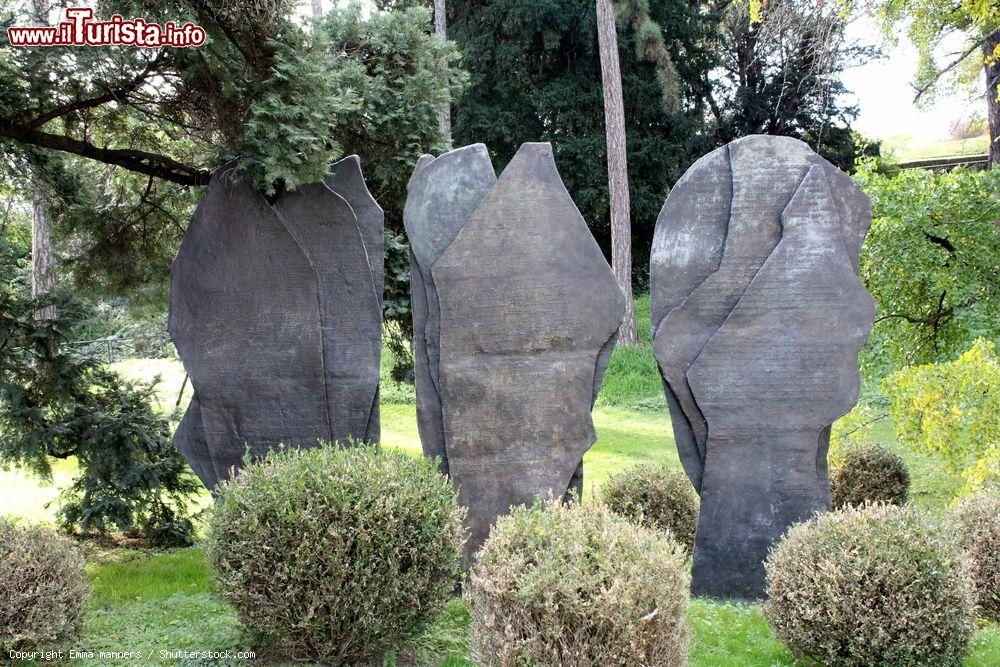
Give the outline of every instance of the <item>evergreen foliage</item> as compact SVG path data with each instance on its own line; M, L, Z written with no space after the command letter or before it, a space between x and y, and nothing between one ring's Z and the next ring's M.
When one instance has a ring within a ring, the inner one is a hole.
M481 1L457 0L448 2L449 35L460 45L462 64L472 78L467 91L455 101L454 144L486 143L499 173L524 141L552 141L559 173L602 248L610 250L609 202L602 92L595 3L590 0L495 0ZM634 20L618 25L632 209L633 282L642 287L648 280L648 258L655 220L669 188L692 161L710 148L707 137L699 136L705 99L699 94L714 58L709 46L714 20L693 0L671 0L649 4L647 15L633 14L641 18L642 36L636 33ZM647 60L638 40L659 38L676 73L676 112L665 108L660 55Z
M387 214L387 254L386 314L407 328L400 313L409 314L408 273L397 269L407 263L401 215L409 173L420 153L441 149L437 117L439 106L462 89L464 78L454 66L457 50L429 33L430 12L421 6L364 17L358 4L333 9L320 22L301 21L289 0L252 2L111 0L98 4L97 15L141 16L148 21L191 21L206 28L209 40L202 48L150 50L106 48L3 48L7 33L0 35L0 148L5 178L25 199L39 181L49 190L50 212L65 270L71 273L77 287L92 293L163 302L169 264L210 171L240 155L240 173L266 194L322 178L331 163L348 153L360 154L369 188ZM31 24L28 3L19 3L0 16L0 27Z
M22 467L45 478L52 477L51 459L77 458L80 474L60 496L59 517L64 530L89 534L141 531L148 542L158 545L187 544L194 528L187 514L188 496L200 487L170 440L169 422L152 409L153 386L128 382L92 360L75 356L66 344L80 310L64 299L31 300L24 270L25 252L4 238L0 247L0 274L6 277L0 288L0 465ZM36 319L39 306L58 301L57 317L53 319Z

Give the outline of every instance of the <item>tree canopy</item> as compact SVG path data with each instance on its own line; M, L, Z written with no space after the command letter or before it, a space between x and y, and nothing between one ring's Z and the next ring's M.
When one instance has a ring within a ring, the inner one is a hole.
M906 169L895 176L883 175L864 167L858 178L872 202L872 224L862 252L861 277L878 304L874 330L862 356L862 365L869 377L881 377L904 366L953 360L981 337L989 341L1000 341L1000 227L996 224L1000 214L1000 169L977 172L961 170L945 173Z
M595 4L592 0L510 0L466 1L452 0L449 4L449 30L462 52L462 66L470 73L469 89L455 101L454 135L456 145L484 142L493 155L495 168L501 171L523 141L552 141L559 173L603 249L610 249L610 225L602 91ZM653 225L668 189L692 160L709 148L708 138L700 134L705 80L714 58L707 35L712 35L714 19L694 0L672 0L649 4L649 20L662 29L662 44L676 73L676 108L664 105L663 60L646 58L637 44L636 21L618 21L632 214L633 265L637 284L645 284ZM648 31L650 23L639 22Z
M846 30L853 17L835 3L817 3L810 0L772 0L760 12L744 2L732 2L722 11L719 44L719 65L710 78L709 100L716 144L722 144L748 134L773 134L800 138L843 170L853 169L855 158L865 150L850 129L850 124L858 114L858 108L843 101L847 91L840 77L847 68L864 63L876 54L875 47L850 41Z
M462 89L463 77L454 66L456 50L428 33L429 12L419 7L364 17L358 5L335 9L317 23L296 16L290 0L238 3L193 0L167 2L99 2L98 15L140 15L151 21L192 21L206 29L209 38L202 48L149 50L132 48L3 48L0 43L0 151L4 152L7 179L27 191L33 184L25 175L40 175L52 194L53 219L63 243L60 247L79 286L135 294L144 286L157 287L161 296L170 261L199 193L214 168L238 156L240 174L268 195L323 176L331 163L349 152L360 154L370 188L386 212L390 232L402 234L401 209L406 176L420 153L438 147L437 111L441 103ZM23 2L2 19L4 25L32 23ZM405 298L406 284L389 283L389 298Z

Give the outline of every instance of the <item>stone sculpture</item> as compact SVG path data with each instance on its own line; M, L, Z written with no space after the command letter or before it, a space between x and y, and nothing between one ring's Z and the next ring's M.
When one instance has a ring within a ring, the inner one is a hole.
M415 368L419 427L425 454L441 457L442 467L459 487L460 499L469 510L470 538L465 551L467 566L497 517L516 505L529 504L538 496L562 496L582 486L582 456L596 439L590 412L624 314L624 298L603 255L559 177L549 143L525 143L497 180L484 145L462 147L436 158L422 156L411 179L403 218L411 244L411 289L414 308Z
M195 213L171 269L169 331L194 387L194 395L174 438L175 444L210 490L240 466L246 451L259 456L280 443L307 448L318 441L379 441L378 395L383 279L383 213L365 187L358 157L353 155L335 164L326 180L280 194L273 206L246 184L230 178L231 164L214 174Z
M658 217L651 258L651 305L655 356L660 366L680 460L702 499L694 556L692 591L718 597L757 599L764 595L763 557L788 526L830 506L826 458L831 424L855 405L860 385L856 356L872 327L875 305L857 276L859 250L871 220L868 199L852 180L794 138L752 135L702 157L676 184Z

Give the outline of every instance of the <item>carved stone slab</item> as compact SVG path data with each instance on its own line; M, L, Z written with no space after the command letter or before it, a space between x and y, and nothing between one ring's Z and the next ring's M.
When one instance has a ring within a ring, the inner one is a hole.
M674 186L658 217L651 250L650 289L652 328L654 336L667 313L683 303L692 290L719 268L728 227L732 200L732 179L728 146L717 149L695 162ZM687 474L697 489L700 485L702 460L690 422L668 382L664 379L664 388L680 460Z
M381 309L373 265L381 272L382 258L367 247L350 203L321 182L281 195L273 208L259 193L229 177L227 166L214 175L188 228L171 270L169 329L196 393L174 437L175 443L207 487L212 488L239 467L247 450L258 456L280 443L310 447L319 439L378 439L377 396L380 346Z
M440 308L431 268L469 220L496 182L496 176L488 153L484 144L475 144L450 151L436 158L427 154L420 158L408 185L408 195L404 210L404 223L411 246L411 298L413 315L415 380L417 399L418 429L425 454L440 458L442 472L448 473L447 454L444 443L444 432L439 375Z
M829 504L826 459L830 423L849 410L857 398L857 353L871 328L874 306L857 277L858 251L870 221L867 200L854 183L795 139L755 136L740 140L706 157L690 177L702 183L674 189L660 216L651 270L654 319L662 314L654 339L654 352L663 373L678 449L689 476L703 498L694 562L693 591L724 597L757 598L763 594L763 558L769 545L788 525ZM731 186L732 197L719 267L709 270L719 235L719 212ZM678 284L664 287L677 269ZM693 255L677 245L694 244Z
M368 431L370 416L377 410L376 393L379 381L381 306L368 258L365 242L353 210L344 198L334 192L324 183L315 183L281 195L274 207L279 217L310 261L318 283L325 379L325 390L331 439L335 441L364 438Z
M590 413L594 395L624 313L624 298L606 261L560 179L549 144L524 144L472 214L458 203L448 215L460 229L431 267L430 274L440 310L438 376L443 420L444 449L450 473L469 512L470 539L467 546L466 565L485 538L496 517L539 496L565 494L572 485L582 483L582 456L596 438ZM420 266L422 249L433 234L408 227L416 265ZM416 173L409 192L415 208L422 204L414 187L436 163L424 163ZM478 198L489 179L484 166L472 198ZM430 206L429 227L443 211ZM441 178L451 176L443 163ZM424 447L435 453L436 443ZM447 183L433 187L447 191Z
M384 212L368 189L362 172L360 158L356 155L351 155L334 164L331 168L331 173L324 181L327 186L346 201L353 211L365 245L365 251L374 282L374 290L378 305L378 326L381 331L382 312L384 289ZM375 391L369 421L363 440L370 442L380 442L380 426L379 390L376 372ZM378 368L381 351L381 337L375 342L368 336L364 339L370 344L377 343L375 368ZM370 335L371 328L365 332Z

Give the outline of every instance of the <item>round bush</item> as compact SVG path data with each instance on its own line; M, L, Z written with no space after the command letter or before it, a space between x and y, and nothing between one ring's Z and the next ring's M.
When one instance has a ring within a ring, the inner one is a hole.
M75 545L50 529L38 526L22 526L0 517L0 655L6 658L10 650L29 650L48 647L54 642L73 636L81 629L83 607L90 588L83 569L84 561Z
M461 571L464 512L449 481L437 472L432 461L373 446L349 448L325 446L305 451L284 449L250 466L221 488L209 519L208 553L222 596L233 605L244 628L268 650L294 659L351 664L379 659L386 651L406 648L440 612L450 598Z
M1000 494L996 491L984 491L961 501L952 509L951 516L960 529L960 543L970 558L978 613L985 618L1000 622Z
M672 539L655 530L633 525L596 503L583 506L546 503L517 510L498 520L471 570L466 595L472 614L470 641L474 660L485 665L543 664L604 665L685 665L688 631L685 614L689 577L682 548Z
M689 555L693 550L698 517L699 501L692 485L684 473L663 466L651 465L640 465L628 468L619 474L611 477L601 490L601 499L612 512L627 519L640 522L646 526L666 531L685 547Z
M777 636L797 655L823 664L843 666L896 665L958 666L966 653L973 628L972 584L967 559L941 522L906 506L873 505L822 514L791 528L765 559L768 600L763 609Z
M847 447L830 471L831 502L835 509L863 505L867 503L885 503L902 506L907 501L910 479L908 468L900 456L881 444L860 444Z

